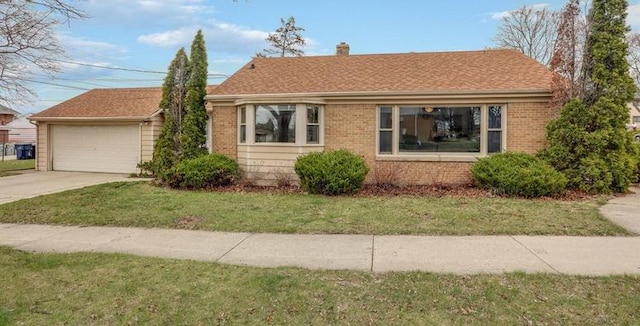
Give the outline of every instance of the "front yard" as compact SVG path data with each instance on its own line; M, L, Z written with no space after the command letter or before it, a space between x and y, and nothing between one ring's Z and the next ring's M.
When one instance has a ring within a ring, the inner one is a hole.
M39 325L69 324L74 325L223 325L227 324L250 325L272 324L277 325L499 325L535 325L636 324L640 318L640 278L636 276L618 276L603 278L521 274L458 276L414 272L378 274L344 271L312 271L290 268L264 269L195 262L106 254L31 254L0 247L0 324Z
M153 227L248 232L304 233L455 235L561 235L594 236L629 235L625 230L612 224L598 214L598 208L606 199L599 198L571 201L545 199L535 200L502 198L447 196L440 197L388 196L328 197L302 194L227 192L188 192L155 187L142 182L136 183L125 182L102 185L24 200L3 205L0 211L0 223L24 223Z
M32 160L10 160L0 161L0 177L8 176L18 174L16 171L31 169L34 169L35 165L35 160L31 159Z
M72 324L93 325L116 324L218 324L400 325L575 324L632 324L640 320L640 278L636 276L582 277L544 274L456 275L415 272L378 274L352 271L318 271L289 268L266 269L190 261L183 261L116 254L39 254L27 253L0 246L0 324ZM550 199L529 200L481 196L374 196L328 197L295 193L191 192L154 187L145 182L122 182L89 187L5 204L0 207L0 223L27 223L153 227L252 232L385 234L458 235L528 234L597 236L629 234L600 216L597 209L607 198L601 197L569 201Z

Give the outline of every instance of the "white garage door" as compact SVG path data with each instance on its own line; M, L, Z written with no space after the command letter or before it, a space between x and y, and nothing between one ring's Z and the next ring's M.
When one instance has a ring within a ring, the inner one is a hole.
M136 166L139 161L139 141L140 137L138 125L85 126L55 125L52 129L53 170L62 171L108 172L113 173L136 173Z

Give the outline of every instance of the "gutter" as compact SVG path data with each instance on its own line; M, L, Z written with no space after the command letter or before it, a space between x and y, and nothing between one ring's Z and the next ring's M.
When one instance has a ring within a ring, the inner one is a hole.
M122 117L33 117L27 118L31 121L42 122L107 122L111 121L118 122L135 122L149 120L158 113L154 113L154 115L150 116L144 116Z
M548 97L552 96L549 89L518 89L516 90L494 90L472 91L450 91L418 92L414 91L408 92L387 91L373 92L335 92L313 93L279 93L257 94L212 95L208 95L204 98L210 102L223 102L234 101L240 99L246 100L259 99L304 98L322 98L326 100L332 99L336 100L340 99L344 100L357 99L370 99L374 100L378 99L401 98L431 98L436 97L451 98L506 97L521 97L525 96Z

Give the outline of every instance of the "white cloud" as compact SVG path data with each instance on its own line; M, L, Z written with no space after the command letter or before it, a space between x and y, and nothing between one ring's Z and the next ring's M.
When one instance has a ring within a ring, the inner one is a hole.
M193 37L198 29L202 29L204 35L206 40L207 48L211 50L225 51L237 53L252 54L262 49L265 45L265 40L268 35L268 32L249 28L224 22L213 21L208 24L200 27L196 26L189 26L157 33L141 35L136 39L144 44L161 47L168 47L187 46L192 41Z
M509 11L505 11L494 13L491 16L492 19L496 20L500 20L511 16L512 12L510 9Z
M504 18L510 17L515 10L518 10L516 9L511 9L513 10L508 10L499 12L491 13L491 19L496 20L500 20ZM530 6L537 10L543 9L549 7L549 3L537 3L539 4L534 4Z
M139 36L137 40L142 43L155 46L166 47L174 47L180 45L186 44L193 36L196 32L196 28L190 27L180 28L180 29L163 32L144 35Z
M201 0L111 0L107 1L101 0L86 0L78 4L78 7L87 12L92 17L86 21L91 24L142 27L164 27L174 25L183 25L192 21L209 16L215 12L214 7Z
M629 5L628 10L627 22L632 28L636 28L640 27L640 3L633 5Z
M62 46L64 47L66 51L72 54L82 53L86 56L92 57L96 55L106 56L121 56L126 54L127 50L121 46L105 42L90 40L83 38L74 37L68 34L60 33L58 37Z

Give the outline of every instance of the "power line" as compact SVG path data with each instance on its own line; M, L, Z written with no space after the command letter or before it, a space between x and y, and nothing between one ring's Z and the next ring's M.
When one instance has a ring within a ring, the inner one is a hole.
M57 59L53 61L55 61L82 66L92 67L97 68L113 70L125 71L134 72L145 73L162 74L166 74L166 72L155 71L149 70L136 69L126 68L115 67L100 65L84 63L69 61Z
M167 72L139 69L127 68L115 67L85 63L55 59L54 61L82 66L97 68L104 69L122 71L155 74L159 74L166 75ZM228 78L229 76L225 74L206 74L212 78Z
M65 88L87 91L91 89L72 86L59 84L47 82L40 81L22 78L15 78L17 79L29 82L35 83L48 85Z

